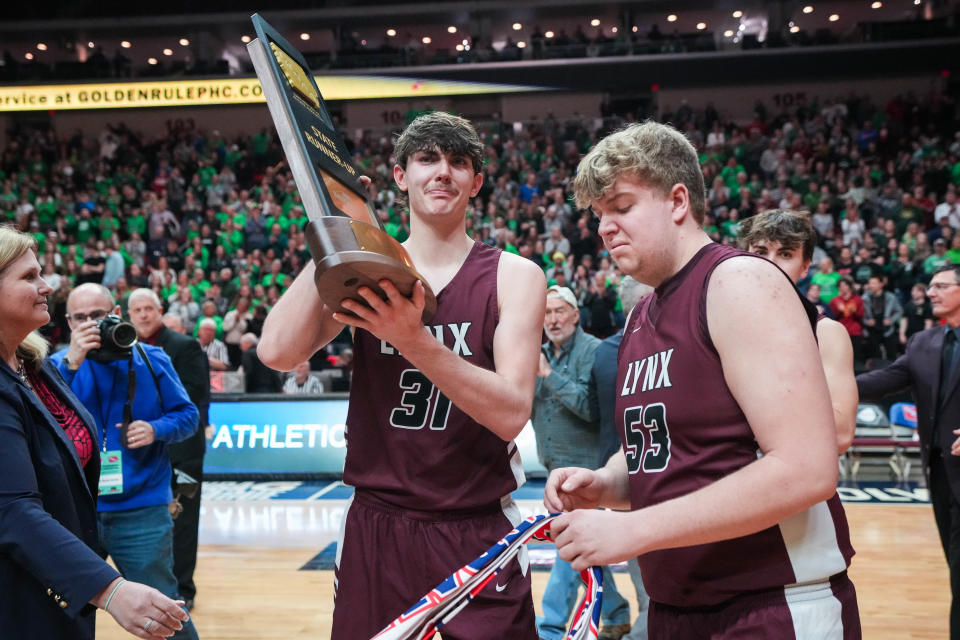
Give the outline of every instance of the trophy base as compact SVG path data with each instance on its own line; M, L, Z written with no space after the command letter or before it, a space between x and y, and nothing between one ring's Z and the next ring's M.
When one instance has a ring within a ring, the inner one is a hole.
M389 279L405 297L410 297L416 280L421 280L426 288L425 305L422 316L425 323L436 312L436 297L421 275L416 271L406 251L397 241L384 231L371 225L342 216L326 216L309 222L305 229L307 243L316 266L315 283L320 296L326 305L336 312L350 314L348 310L342 307L341 302L347 298L366 304L356 289L367 286L385 300L386 295L379 285L380 280Z

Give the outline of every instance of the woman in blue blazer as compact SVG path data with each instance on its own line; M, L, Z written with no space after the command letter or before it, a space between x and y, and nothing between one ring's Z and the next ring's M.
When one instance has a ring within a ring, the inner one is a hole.
M0 441L0 635L6 638L56 640L85 640L94 638L95 608L104 608L129 632L141 638L159 639L172 635L186 615L174 602L151 587L126 581L95 552L97 545L96 497L100 472L100 449L93 421L61 378L56 368L46 360L47 344L34 330L50 321L45 297L53 291L41 278L33 238L4 225L0 229Z

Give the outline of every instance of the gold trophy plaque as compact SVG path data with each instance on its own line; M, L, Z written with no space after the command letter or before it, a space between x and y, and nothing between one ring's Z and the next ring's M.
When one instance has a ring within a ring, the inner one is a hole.
M364 303L356 290L364 285L386 298L378 283L383 279L391 280L402 294L409 297L417 280L422 280L426 289L425 321L436 311L436 300L434 294L415 268L405 249L385 231L371 207L345 144L338 133L304 57L259 15L254 14L252 20L257 36L247 47L309 220L305 232L316 269L315 282L321 298L327 306L338 312L350 313L340 305L346 297Z

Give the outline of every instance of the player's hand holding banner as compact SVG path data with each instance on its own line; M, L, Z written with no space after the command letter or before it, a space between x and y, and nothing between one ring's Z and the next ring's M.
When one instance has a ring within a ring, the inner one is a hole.
M552 541L549 526L550 522L560 514L530 516L479 557L457 571L428 593L407 611L376 635L373 640L428 640L471 601L506 565L514 559L528 540ZM580 574L586 586L586 594L576 611L566 640L596 640L598 635L602 593L602 575L599 568L591 567Z

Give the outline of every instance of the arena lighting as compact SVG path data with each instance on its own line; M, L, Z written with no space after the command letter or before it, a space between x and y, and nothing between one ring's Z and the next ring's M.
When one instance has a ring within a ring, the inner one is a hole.
M34 58L34 57L33 53L27 52L25 55L25 59L29 60L33 60Z
M635 33L638 32L638 28L637 26L633 26L631 31Z
M723 35L728 38L729 38L733 37L734 33L734 31L732 30L726 30Z
M549 39L553 38L555 34L552 30L547 30L544 35L548 39Z
M362 38L361 43L362 46L366 46L367 44L367 40Z
M132 46L130 42L126 40L125 40L120 43L120 44L122 48L124 48L128 49Z
M173 53L172 49L166 48L161 52L166 56L171 56L174 54Z
M828 17L829 21L834 22L838 21L840 17L838 14L833 14Z
M452 34L457 32L457 27L452 25L447 27L447 31Z
M611 32L615 34L618 33L618 27L615 26L611 28Z
M432 42L432 38L428 36L424 36L422 39L422 43L425 44L429 44Z
M522 29L522 24L518 22L512 24L512 29L516 31L518 31Z
M469 40L465 38L461 42L462 45L467 46L469 45Z
M678 18L676 14L671 14L667 16L666 20L669 22L676 22Z
M92 48L91 49L95 47L95 43L93 41L89 41L87 44L88 48Z
M394 37L397 35L397 31L395 29L391 28L386 31L386 35L389 37Z
M158 60L156 58L150 57L152 58L148 58L147 62L151 65L155 65L158 64Z
M600 24L600 20L595 18L590 21L590 25L593 27L598 27Z
M874 9L879 9L883 6L881 1L876 1L871 4L871 8Z
M189 46L190 42L187 38L181 38L178 43L182 46Z
M525 48L526 46L526 45L525 41L520 41L517 43L517 47L521 49Z
M809 14L813 12L814 10L813 6L809 5L803 7L802 12L805 14Z
M706 29L707 26L705 22L699 22L696 26L696 27L698 30L702 30Z
M921 4L921 0L914 0L914 5L919 5Z
M738 19L742 17L743 16L743 12L741 10L737 10L732 13L732 17Z
M247 35L243 35L240 40L244 43L248 43L251 41L251 37Z
M310 39L310 34L305 32L300 34L300 39L306 41Z
M458 52L460 52L464 51L464 45L458 43L455 48Z
M45 51L47 50L47 46L46 44L41 42L36 45L36 48L40 51Z
M791 26L789 30L791 34L792 33L798 33L800 30L799 26L795 25L793 26Z

